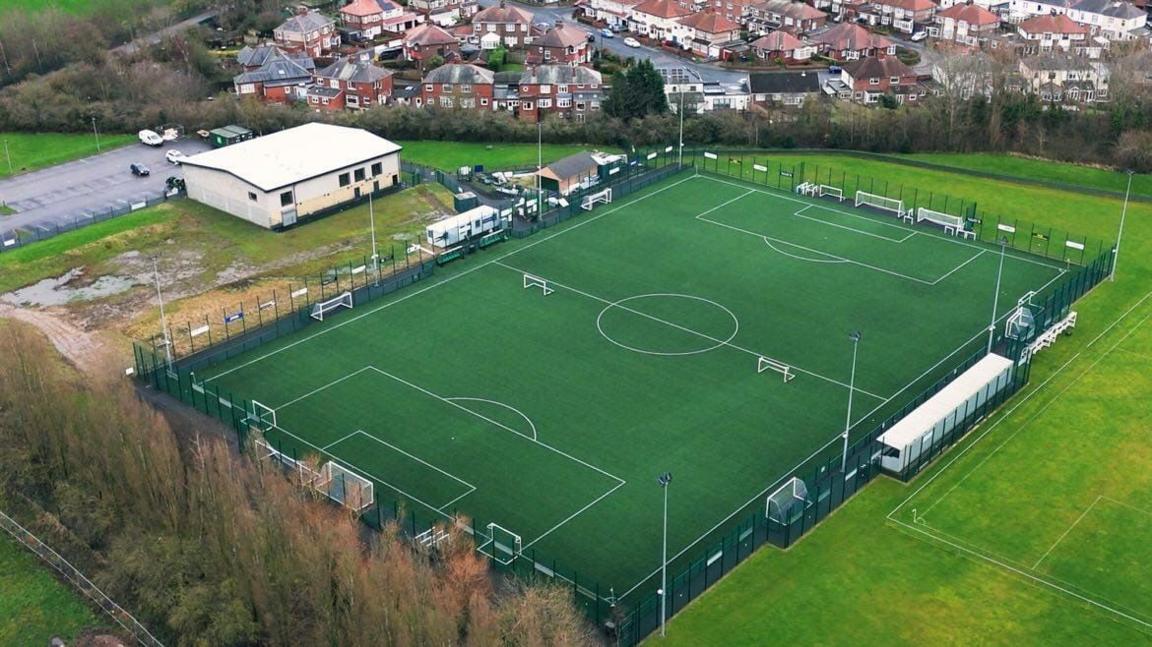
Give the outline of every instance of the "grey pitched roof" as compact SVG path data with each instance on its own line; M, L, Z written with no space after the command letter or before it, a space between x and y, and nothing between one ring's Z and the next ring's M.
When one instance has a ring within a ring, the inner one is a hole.
M446 64L428 72L424 79L425 83L450 83L491 84L494 80L494 73L490 70L471 64Z
M317 72L315 76L359 83L373 83L382 79L392 76L392 72L376 66L369 62L353 61L346 59L341 59Z
M906 65L894 57L869 57L864 59L853 61L843 64L843 68L853 79L870 78L899 77L914 75L913 71Z
M522 75L522 72L511 71L509 72L498 72L494 74L494 82L498 85L515 85L519 83Z
M315 63L310 57L302 53L287 53L275 45L267 44L254 47L245 46L237 55L237 62L244 67L260 67L272 60L279 58L292 60L309 70L315 69Z
M1073 8L1080 11L1095 13L1105 16L1122 19L1132 19L1140 16L1143 12L1128 1L1121 0L1074 0L1068 3L1069 8Z
M778 72L774 73L752 73L749 77L749 83L750 91L755 94L796 93L816 93L820 91L820 84L819 75L814 72Z
M298 14L293 16L276 28L278 30L300 33L304 33L321 29L327 27L335 26L333 20L315 11L311 11L304 14Z
M270 59L258 69L240 74L233 79L236 84L249 83L261 83L272 86L281 85L294 85L304 81L311 81L314 65L310 58L306 60L313 65L305 66L298 60L285 57L275 57Z
M561 159L546 166L546 168L551 171L558 177L564 179L578 176L587 172L591 168L599 167L591 152L581 152Z
M514 6L508 6L501 2L501 4L483 9L474 15L471 22L474 24L489 23L508 24L531 24L533 19L533 15L524 9Z
M566 65L541 65L525 70L519 79L519 83L524 84L598 84L602 82L602 77L599 72L585 67L574 67Z
M1056 54L1045 54L1023 59L1022 64L1034 71L1045 70L1049 71L1064 70L1089 71L1094 69L1090 62L1085 59L1073 56Z

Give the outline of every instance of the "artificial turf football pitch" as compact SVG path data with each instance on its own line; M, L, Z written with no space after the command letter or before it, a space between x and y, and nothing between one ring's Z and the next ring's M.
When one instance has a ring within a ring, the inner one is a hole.
M675 566L741 510L763 499L805 461L838 453L846 415L853 346L848 333L861 331L852 413L853 431L865 433L985 343L1002 249L836 202L803 198L713 176L679 176L524 240L488 249L423 283L376 302L326 316L321 324L198 373L201 378L274 409L277 423L266 439L286 452L321 454L374 481L377 500L401 500L414 511L448 520L462 514L482 536L494 522L506 546L519 536L521 552L617 599L654 592L661 563L662 490L655 477L670 471L668 555ZM1005 255L996 317L1002 321L1028 291L1045 291L1066 271L1062 264L1010 251ZM788 366L794 380L786 377L765 364Z

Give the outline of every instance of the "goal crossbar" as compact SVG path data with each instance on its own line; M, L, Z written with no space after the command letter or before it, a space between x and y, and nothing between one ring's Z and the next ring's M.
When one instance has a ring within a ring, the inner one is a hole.
M260 431L265 432L278 426L276 414L276 410L256 400L251 400L248 415L248 419L249 425L258 428Z
M540 288L544 296L552 294L554 290L546 279L527 273L523 273L523 288Z
M581 200L581 208L585 210L592 210L596 204L601 203L607 204L612 202L612 188L607 188L597 192L583 196Z
M313 484L315 489L334 501L348 508L359 512L374 504L374 485L372 481L354 472L350 469L334 461L329 461L320 468L319 476Z
M957 216L943 212L937 211L923 207L916 208L916 219L917 223L927 221L948 228L963 229L965 225L963 217Z
M797 477L793 477L767 496L765 513L766 518L770 521L782 524L787 524L794 520L804 509L808 502L809 494L807 486L803 480Z
M487 524L488 534L487 538L477 546L477 550L495 561L503 565L511 564L522 553L522 540L521 536L495 523Z
M902 200L890 198L883 196L862 191L857 191L855 195L855 207L868 206L879 209L893 212L899 217L903 217L906 213Z
M842 189L840 188L827 185L819 185L818 192L819 197L826 197L830 196L837 199L839 201L843 202L845 198Z
M333 298L315 303L312 308L311 317L322 322L326 313L341 308L353 308L353 298L351 292L345 292Z
M777 360L763 356L759 356L757 362L757 372L762 373L769 371L774 371L782 374L785 382L791 381L795 376L791 366Z

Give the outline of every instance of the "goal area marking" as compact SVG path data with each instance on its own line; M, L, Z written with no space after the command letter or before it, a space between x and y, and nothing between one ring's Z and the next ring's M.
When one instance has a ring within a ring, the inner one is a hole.
M612 188L607 188L597 192L586 195L581 198L581 208L585 210L592 210L596 204L610 204L612 201Z
M540 288L544 296L552 294L554 290L546 279L541 277L526 273L523 273L523 288Z
M763 373L770 370L783 374L785 384L796 377L792 370L791 366L769 357L759 356L757 360L757 373Z
M325 314L343 307L344 308L353 309L353 298L351 292L345 292L331 299L315 303L312 308L311 317L323 322Z

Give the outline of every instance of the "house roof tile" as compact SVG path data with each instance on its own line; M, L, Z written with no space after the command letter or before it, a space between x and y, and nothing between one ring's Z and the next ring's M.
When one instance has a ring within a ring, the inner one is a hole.
M813 42L826 46L834 50L886 49L893 45L892 41L880 35L872 33L860 26L850 23L841 23L822 33L813 36Z
M958 22L962 21L972 25L994 25L999 24L1000 20L996 14L978 5L958 4L935 13L938 18L942 18L951 19Z
M785 31L775 31L764 36L752 42L751 46L755 49L767 51L783 51L794 50L805 45L801 40Z
M471 64L446 64L428 72L424 80L425 83L448 83L452 84L463 83L484 85L494 83L494 73L490 70Z
M1033 17L1019 23L1018 30L1025 33L1037 34L1042 33L1065 34L1088 34L1088 29L1062 14L1060 15L1046 15Z
M573 47L582 45L587 41L587 37L584 31L574 26L567 23L561 23L548 30L540 40L536 44L546 47L555 48L560 48Z
M405 44L411 46L424 46L457 44L459 39L441 27L433 23L425 23L415 27L407 32L404 37Z
M737 23L714 11L705 11L691 14L680 20L681 24L692 28L699 31L711 34L720 34L738 30L742 27Z
M634 7L634 11L640 13L660 18L669 18L673 19L691 15L693 11L686 8L673 0L646 0Z
M916 74L909 67L894 57L869 57L860 60L848 62L843 65L844 72L854 79L869 78L904 77Z
M533 15L527 11L518 7L502 4L493 6L483 9L473 16L472 20L472 24L488 23L511 24L531 24L533 20Z
M293 16L276 28L276 31L285 31L297 33L304 33L334 26L333 20L315 11L310 12Z

